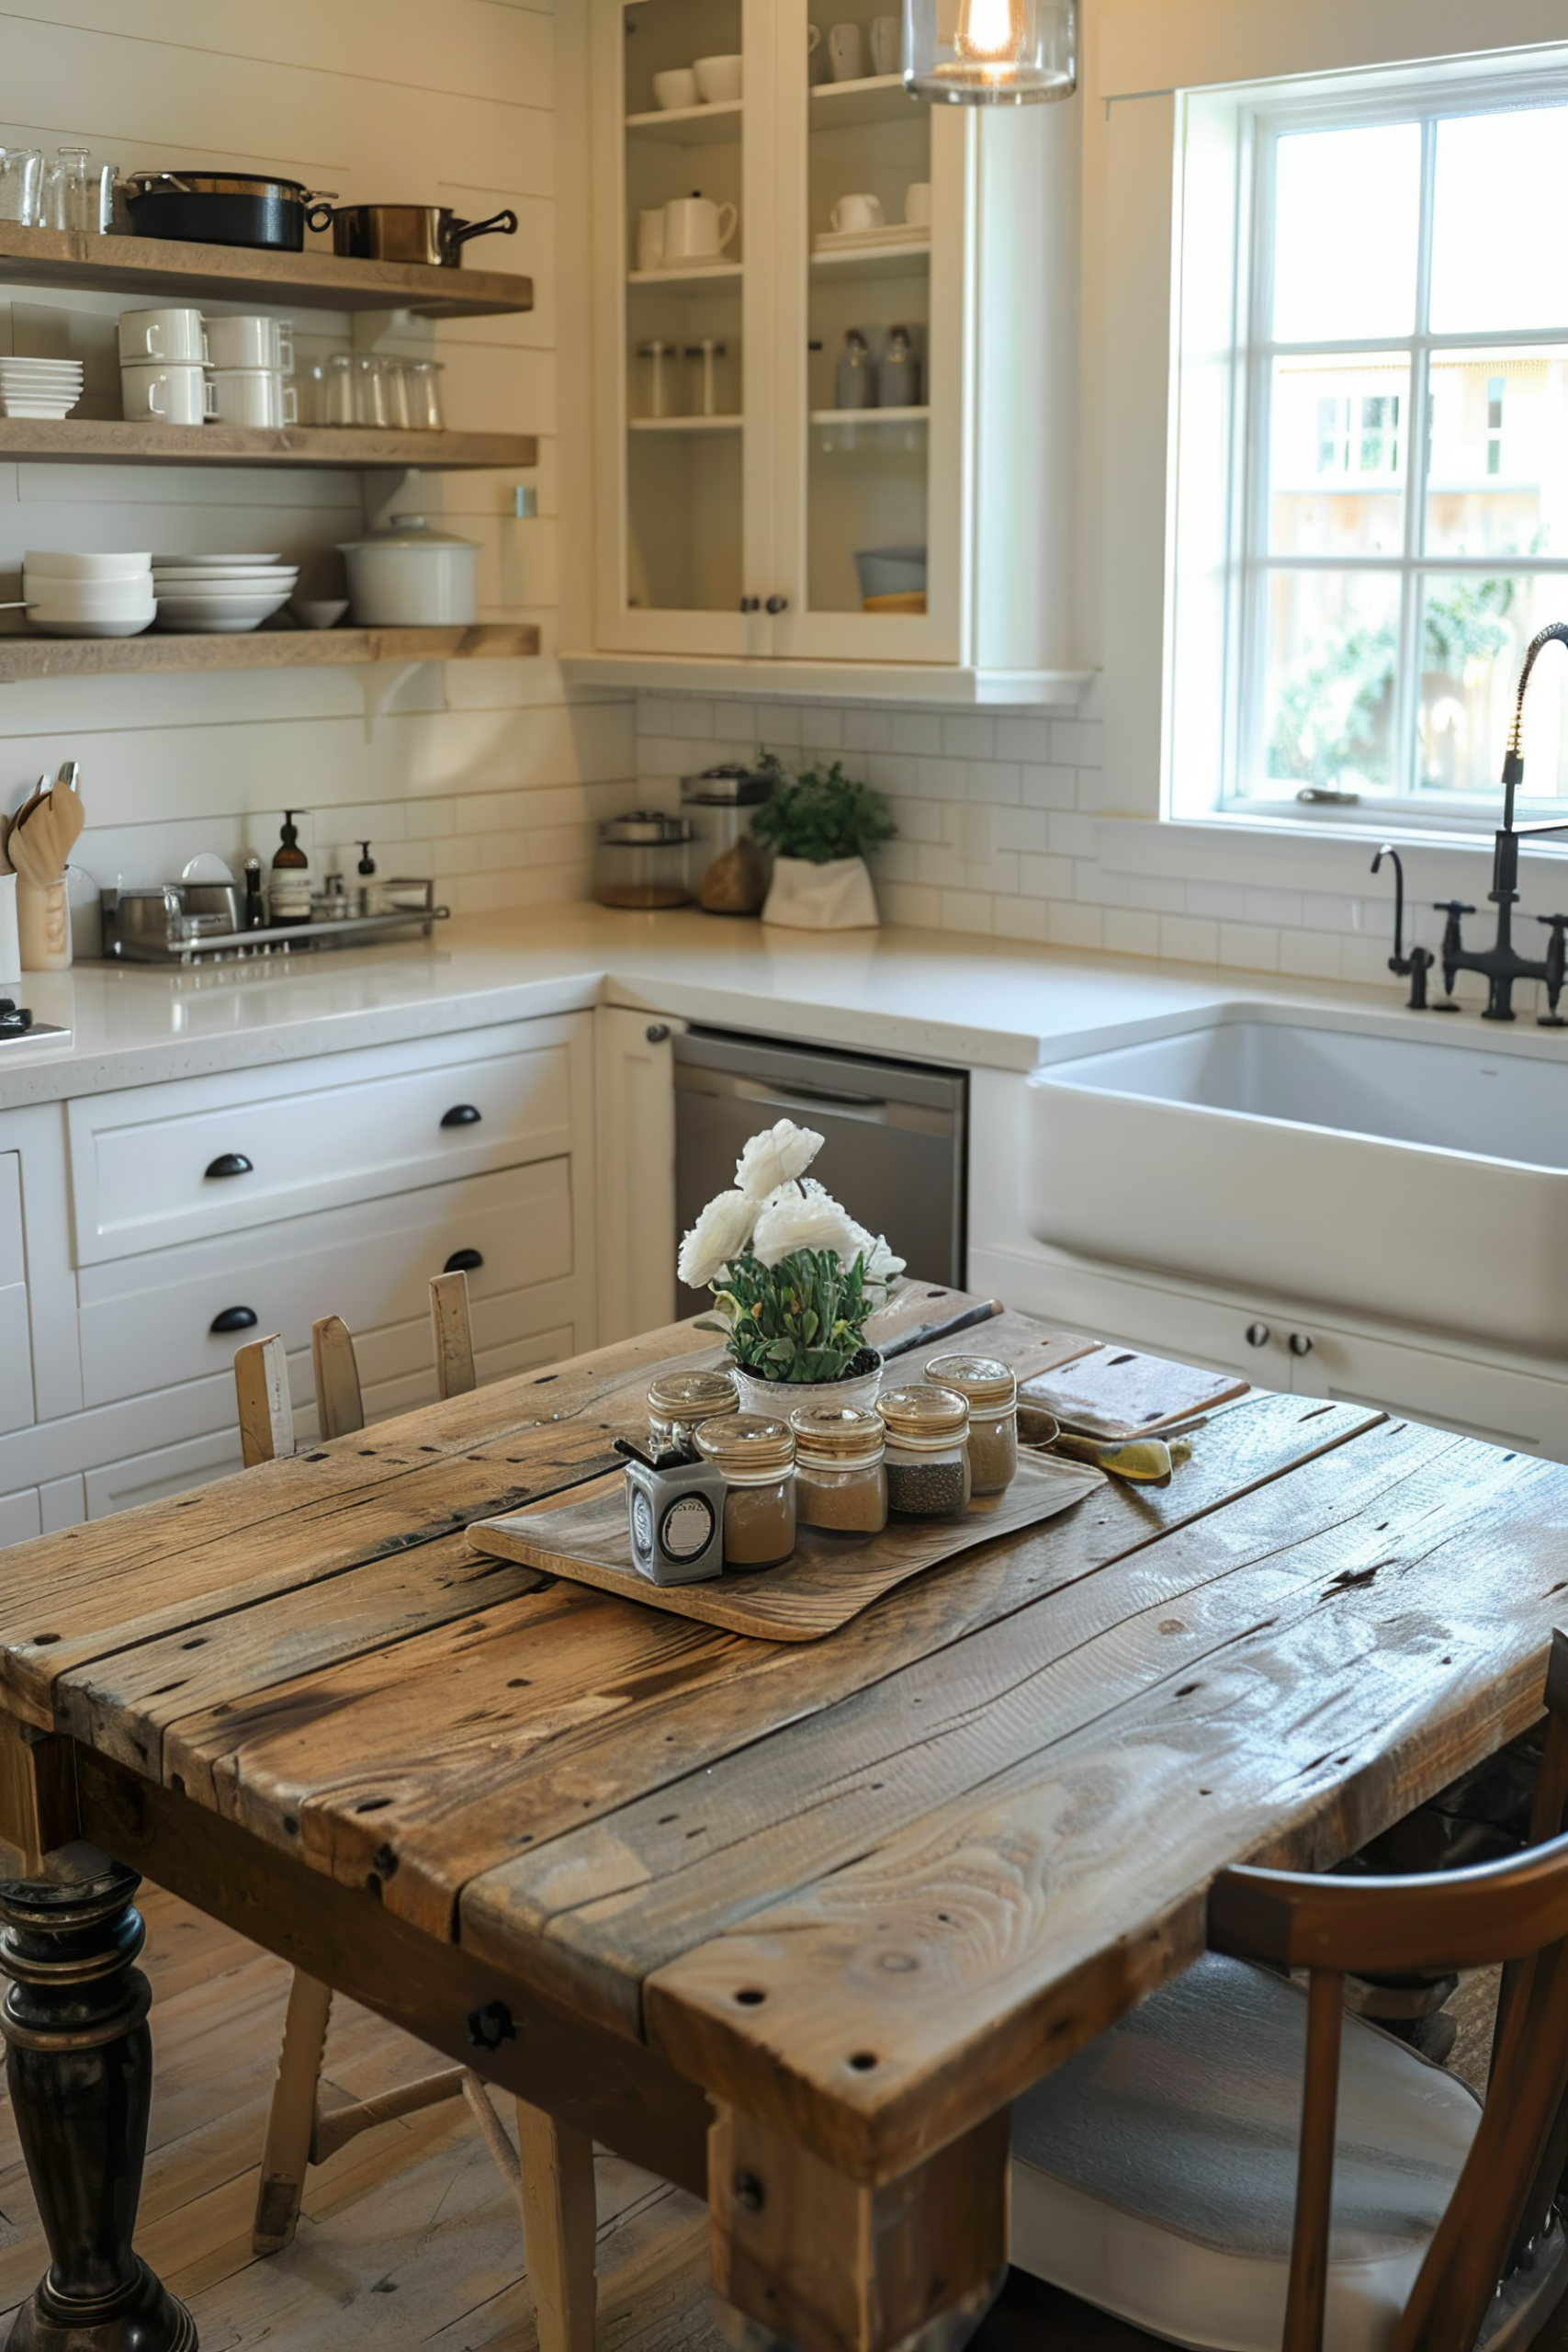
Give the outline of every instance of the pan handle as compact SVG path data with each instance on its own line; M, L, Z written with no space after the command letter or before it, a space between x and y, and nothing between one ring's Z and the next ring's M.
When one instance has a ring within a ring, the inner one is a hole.
M187 195L191 192L188 184L173 172L165 170L136 170L126 175L120 184L139 196L146 194L154 187L163 187Z
M518 217L513 209L507 209L485 220L475 221L453 220L447 230L446 243L454 250L471 239L486 234L496 233L515 234L519 226Z
M312 197L309 201L305 215L306 225L314 232L321 232L331 226L338 209L352 209L337 207L334 200L326 197Z

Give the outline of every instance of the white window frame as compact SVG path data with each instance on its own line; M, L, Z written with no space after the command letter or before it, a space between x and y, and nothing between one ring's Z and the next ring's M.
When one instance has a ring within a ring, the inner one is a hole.
M1424 553L1431 360L1435 353L1568 345L1568 329L1436 334L1429 324L1437 125L1451 117L1568 103L1567 67L1517 75L1487 74L1467 82L1442 72L1358 96L1342 88L1285 102L1263 100L1249 108L1242 157L1251 175L1250 198L1240 208L1248 232L1239 262L1238 334L1232 405L1237 523L1228 621L1227 674L1236 682L1234 707L1225 716L1225 773L1214 815L1344 822L1358 817L1381 828L1488 827L1496 823L1495 794L1438 794L1416 784L1421 582L1427 574L1563 578L1563 610L1568 614L1568 557L1427 557ZM1294 131L1419 122L1422 139L1416 301L1413 333L1371 339L1278 342L1271 336L1274 199L1279 141ZM1244 791L1241 780L1263 774L1268 588L1274 571L1366 572L1399 582L1400 621L1393 740L1405 786L1385 794L1361 791L1357 803L1303 804L1292 790ZM1405 536L1401 556L1287 556L1269 552L1270 387L1277 358L1385 354L1409 358L1411 389L1405 420ZM1542 813L1561 813L1568 795L1532 801Z

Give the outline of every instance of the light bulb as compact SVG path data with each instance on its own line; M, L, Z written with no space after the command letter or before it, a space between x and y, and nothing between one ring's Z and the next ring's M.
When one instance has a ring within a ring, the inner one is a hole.
M964 0L953 45L961 59L985 68L1017 64L1022 53L1026 31L1026 10L1023 0Z
M904 81L910 91L957 104L1012 104L1071 97L1077 86L1077 0L906 0Z

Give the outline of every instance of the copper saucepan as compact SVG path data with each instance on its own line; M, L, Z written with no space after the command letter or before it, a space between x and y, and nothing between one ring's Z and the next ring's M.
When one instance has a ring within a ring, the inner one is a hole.
M311 230L319 232L331 225L334 254L354 258L452 267L459 266L463 243L482 235L517 232L517 214L509 209L479 221L465 220L448 208L413 205L333 205L322 203L313 206L308 218Z

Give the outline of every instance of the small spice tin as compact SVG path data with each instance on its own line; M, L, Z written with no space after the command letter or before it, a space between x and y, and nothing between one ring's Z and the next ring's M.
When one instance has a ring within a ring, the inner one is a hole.
M927 1380L962 1395L968 1404L970 1416L968 1445L972 1491L976 1496L1000 1493L1011 1484L1018 1472L1018 1383L1013 1368L999 1361L977 1355L950 1354L931 1359L925 1367Z
M635 1459L627 1463L626 1474L628 1522L634 1566L648 1580L660 1586L682 1585L717 1577L723 1568L723 1525L727 1488L722 1475L705 1460L660 1470Z
M690 1450L695 1430L704 1420L735 1413L739 1408L739 1394L732 1375L721 1370L663 1374L651 1381L647 1396L650 1436L654 1452L674 1448Z
M886 1430L888 1501L892 1512L922 1517L957 1516L966 1510L972 1491L967 1443L970 1409L962 1394L932 1385L913 1385L882 1392L876 1405Z
M795 1441L795 1502L799 1523L818 1529L863 1535L879 1533L886 1524L888 1506L884 1426L877 1412L852 1407L821 1406L799 1408L791 1415L790 1426Z
M701 1453L723 1475L727 1491L724 1508L724 1564L728 1568L751 1569L779 1566L795 1548L795 1436L784 1422L759 1416L736 1414L707 1420L697 1429L694 1441Z

